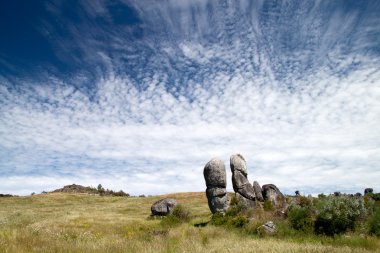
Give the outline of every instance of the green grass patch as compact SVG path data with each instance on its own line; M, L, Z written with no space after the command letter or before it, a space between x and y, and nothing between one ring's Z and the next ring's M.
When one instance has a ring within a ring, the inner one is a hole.
M379 237L367 235L368 227L364 224L361 229L332 237L320 236L293 229L288 221L274 216L272 211L250 210L236 203L230 211L224 215L211 215L204 193L186 193L140 198L84 195L78 194L58 193L21 197L0 198L0 252L149 252L253 252L321 252L376 252L380 248ZM165 197L175 197L180 204L170 217L160 218L150 218L150 207L155 201ZM272 219L278 229L278 233L270 237L263 237L257 233L257 227ZM218 222L224 224L220 226Z

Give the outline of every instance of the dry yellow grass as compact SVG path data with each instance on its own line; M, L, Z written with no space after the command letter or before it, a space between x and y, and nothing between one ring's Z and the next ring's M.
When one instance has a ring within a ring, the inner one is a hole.
M209 220L210 214L204 193L182 193L142 198L105 197L85 195L57 193L14 198L0 198L0 252L297 252L365 252L376 251L376 248L370 247L368 251L360 247L336 246L315 241L309 240L302 242L276 238L259 238L254 236L244 235L236 231L230 231L224 228L211 226L201 227L194 227L194 223L201 223ZM177 198L177 201L191 211L192 221L173 227L165 227L161 225L161 219L149 219L151 204L158 199L169 196ZM371 245L380 245L377 238L369 238Z

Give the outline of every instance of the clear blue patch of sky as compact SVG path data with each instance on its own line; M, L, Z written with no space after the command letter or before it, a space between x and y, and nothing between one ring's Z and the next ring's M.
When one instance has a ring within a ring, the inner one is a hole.
M66 25L78 26L90 23L100 31L88 31L97 43L94 53L102 50L114 60L119 61L119 67L113 70L119 74L123 73L136 82L139 89L144 89L140 75L142 69L148 73L167 73L169 79L166 83L167 90L174 90L174 95L186 91L187 80L191 79L202 84L209 74L201 74L201 70L206 67L194 62L184 61L178 47L173 59L161 52L160 43L168 43L173 46L182 41L195 39L192 35L170 30L164 20L148 28L144 22L145 17L141 17L131 4L126 4L120 1L110 1L106 5L111 17L107 18L100 15L93 17L87 15L81 1L42 1L3 0L0 4L0 75L9 77L36 76L43 70L62 77L69 82L73 76L80 74L88 77L81 83L73 79L73 85L82 90L91 92L99 71L106 72L106 67L100 62L89 62L82 47L76 46L76 39ZM235 5L220 4L216 10L209 3L206 8L208 21L212 29L202 37L200 42L211 45L215 43L231 44L235 36L239 36L247 44L257 45L259 49L268 52L276 80L285 80L290 77L291 81L297 79L296 74L303 75L320 64L327 57L314 54L320 46L311 29L309 34L300 34L300 27L316 2L312 1L306 2L293 1L284 9L284 1L266 1L258 13L262 34L258 41L250 41L245 36L245 29L249 28L248 18L256 12L237 9ZM322 2L317 12L325 23L320 25L325 26L334 15L348 16L352 14L358 14L358 18L348 37L339 42L343 55L351 52L358 37L365 36L372 44L361 49L364 54L380 54L380 34L379 17L380 5L378 1L339 0ZM217 69L226 73L233 73L234 65L214 58L207 66L211 71ZM111 38L107 38L107 31L111 33L120 32L124 34L119 38L125 41L125 45L130 45L132 49L113 48ZM310 55L301 62L293 62L289 56L306 48ZM57 16L47 10L47 4L51 4L58 8L61 16ZM193 8L193 29L196 30L197 16L197 9ZM44 22L51 26L51 32L41 29ZM153 57L162 58L160 64L150 61ZM372 31L362 31L363 25L370 25ZM227 8L235 8L233 15L227 15ZM290 90L294 88L292 83L285 83ZM171 13L175 17L180 17L180 13ZM247 60L252 60L252 55L247 54ZM216 25L220 20L224 20L221 26ZM256 8L255 4L250 4L248 8ZM62 50L62 43L69 46ZM158 42L153 44L157 48L151 48L152 42ZM308 40L314 40L312 45ZM224 17L217 16L224 13ZM303 9L299 9L302 3ZM300 19L296 20L298 14Z
M44 1L37 0L35 1L5 0L0 2L0 57L13 68L0 63L0 74L7 75L7 74L18 75L24 71L30 74L38 66L55 66L65 71L65 66L55 55L53 42L48 40L38 31L37 27L39 23L47 14L44 7Z

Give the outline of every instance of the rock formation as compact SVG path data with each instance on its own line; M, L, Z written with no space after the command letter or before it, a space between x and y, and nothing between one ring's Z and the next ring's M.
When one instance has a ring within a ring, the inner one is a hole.
M212 213L220 212L222 213L226 212L229 206L229 202L226 189L226 175L225 166L222 160L214 158L207 163L204 168L203 172L207 187L206 191L206 195L208 199L208 204L210 209Z
M175 198L166 198L156 201L151 207L152 216L153 215L165 216L169 214L171 214L170 213L174 207L175 206L177 205L177 202Z
M245 158L240 154L235 154L230 157L230 165L232 176L233 189L234 189L236 198L248 206L254 208L263 208L263 203L265 200L269 200L274 208L282 214L284 214L287 207L286 201L284 196L275 185L271 184L263 185L263 187L255 180L252 185L248 182L247 173L247 168ZM206 191L209 207L212 213L220 212L224 213L229 207L229 202L226 190L226 173L224 164L221 160L214 158L205 165L203 172L207 187Z
M271 201L272 204L275 208L279 208L280 207L284 208L286 204L284 196L276 186L272 184L267 184L262 186L263 194L264 199L267 200Z
M232 155L230 158L230 166L232 174L232 178L233 188L237 197L243 200L248 206L255 207L256 205L256 196L255 191L253 187L249 182L247 178L247 173L246 162L244 158L241 154L235 154L237 155Z

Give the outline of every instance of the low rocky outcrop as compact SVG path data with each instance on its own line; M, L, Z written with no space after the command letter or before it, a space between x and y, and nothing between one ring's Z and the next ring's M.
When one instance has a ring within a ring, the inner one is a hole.
M170 214L173 209L177 204L177 202L175 198L167 198L156 201L151 207L151 211L152 215L161 216L165 216L169 214Z
M277 187L273 184L267 184L262 186L263 196L265 200L269 200L275 208L285 208L286 204L285 198L284 196Z
M62 193L72 193L91 194L105 196L129 197L130 195L121 190L119 191L112 191L114 190L105 189L99 184L97 188L92 187L88 186L84 186L75 184L70 184L72 185L67 185L62 188L57 189L51 192L53 193L57 193L61 192ZM43 194L46 194L49 193L44 191Z
M208 204L210 209L212 213L220 212L222 213L226 212L229 206L229 200L227 195L226 186L226 173L225 166L222 160L215 158L207 163L204 168L203 172L206 184L206 195L208 200Z
M235 192L236 197L244 201L248 206L255 207L256 205L256 196L255 191L253 187L249 182L247 176L247 171L246 162L244 158L241 154L235 154L230 157L230 166L232 174L232 178L233 188Z
M72 185L67 185L62 188L54 190L53 192L73 193L91 193L95 194L98 192L96 188L91 187L87 187L80 185L74 184L70 184Z

